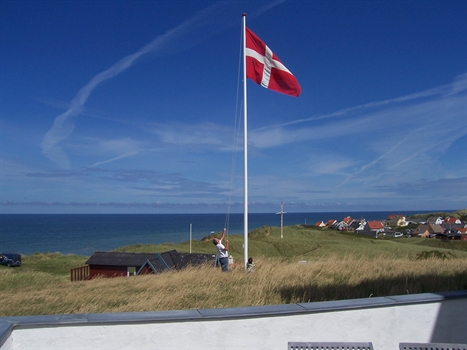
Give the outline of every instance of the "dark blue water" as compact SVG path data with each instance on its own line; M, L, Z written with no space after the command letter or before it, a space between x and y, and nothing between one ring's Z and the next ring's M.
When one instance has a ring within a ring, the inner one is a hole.
M199 240L213 232L221 232L227 223L229 234L243 234L243 214L231 214L227 217L223 214L133 214L124 215L88 214L1 214L0 218L0 252L17 252L27 255L37 252L58 252L65 254L91 255L95 251L105 251L132 244L158 244L168 242L176 243L188 241L190 236L190 223L192 227L192 238ZM313 225L317 222L332 219L340 220L346 216L350 216L356 219L377 220L382 220L395 212L340 212L338 213L290 213L284 214L284 226L303 224ZM264 226L280 226L280 215L267 213L257 214L249 214L249 230ZM405 215L411 215L422 211L404 212Z

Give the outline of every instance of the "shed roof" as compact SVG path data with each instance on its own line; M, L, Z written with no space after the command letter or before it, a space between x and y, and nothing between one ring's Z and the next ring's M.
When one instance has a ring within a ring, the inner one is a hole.
M96 265L119 266L127 266L138 267L143 265L146 260L154 258L156 253L139 253L117 252L110 252L96 251L86 262L86 264L91 265Z
M211 254L201 254L179 253L175 250L161 253L139 253L117 252L105 252L99 251L94 253L85 263L89 265L95 265L137 267L141 267L149 262L155 272L161 272L173 268L180 269L189 265L198 265L209 261L213 261L215 256Z
M211 254L200 254L178 253L177 260L173 259L176 264L177 268L183 268L189 265L198 265L203 264L207 262L214 261L215 257L215 255Z

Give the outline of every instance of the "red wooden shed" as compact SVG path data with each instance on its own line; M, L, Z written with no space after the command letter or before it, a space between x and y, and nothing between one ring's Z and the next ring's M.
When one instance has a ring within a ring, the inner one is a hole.
M98 276L105 277L134 276L144 274L151 274L158 273L172 269L180 269L189 265L197 265L209 262L214 263L215 256L208 254L199 254L179 253L174 250L162 253L139 253L117 252L105 252L99 251L94 253L86 262L89 267L89 273L88 278L92 279Z

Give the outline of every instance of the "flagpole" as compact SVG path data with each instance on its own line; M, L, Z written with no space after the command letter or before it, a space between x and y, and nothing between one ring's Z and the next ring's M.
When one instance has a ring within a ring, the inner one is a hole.
M247 149L248 145L247 131L247 103L246 62L246 56L245 52L246 48L246 14L244 13L242 14L243 18L243 82L244 94L243 98L244 102L244 139L243 137L244 144L244 266L245 270L248 258L248 153Z

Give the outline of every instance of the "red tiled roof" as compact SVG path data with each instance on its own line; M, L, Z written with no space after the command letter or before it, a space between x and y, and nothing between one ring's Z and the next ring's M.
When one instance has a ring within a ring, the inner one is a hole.
M457 219L458 218L452 217L447 217L444 221L444 223L456 223Z
M369 221L368 224L371 230L372 229L383 229L384 227L381 221Z
M406 216L402 214L392 214L388 216L388 220L395 219L397 218L398 219Z

